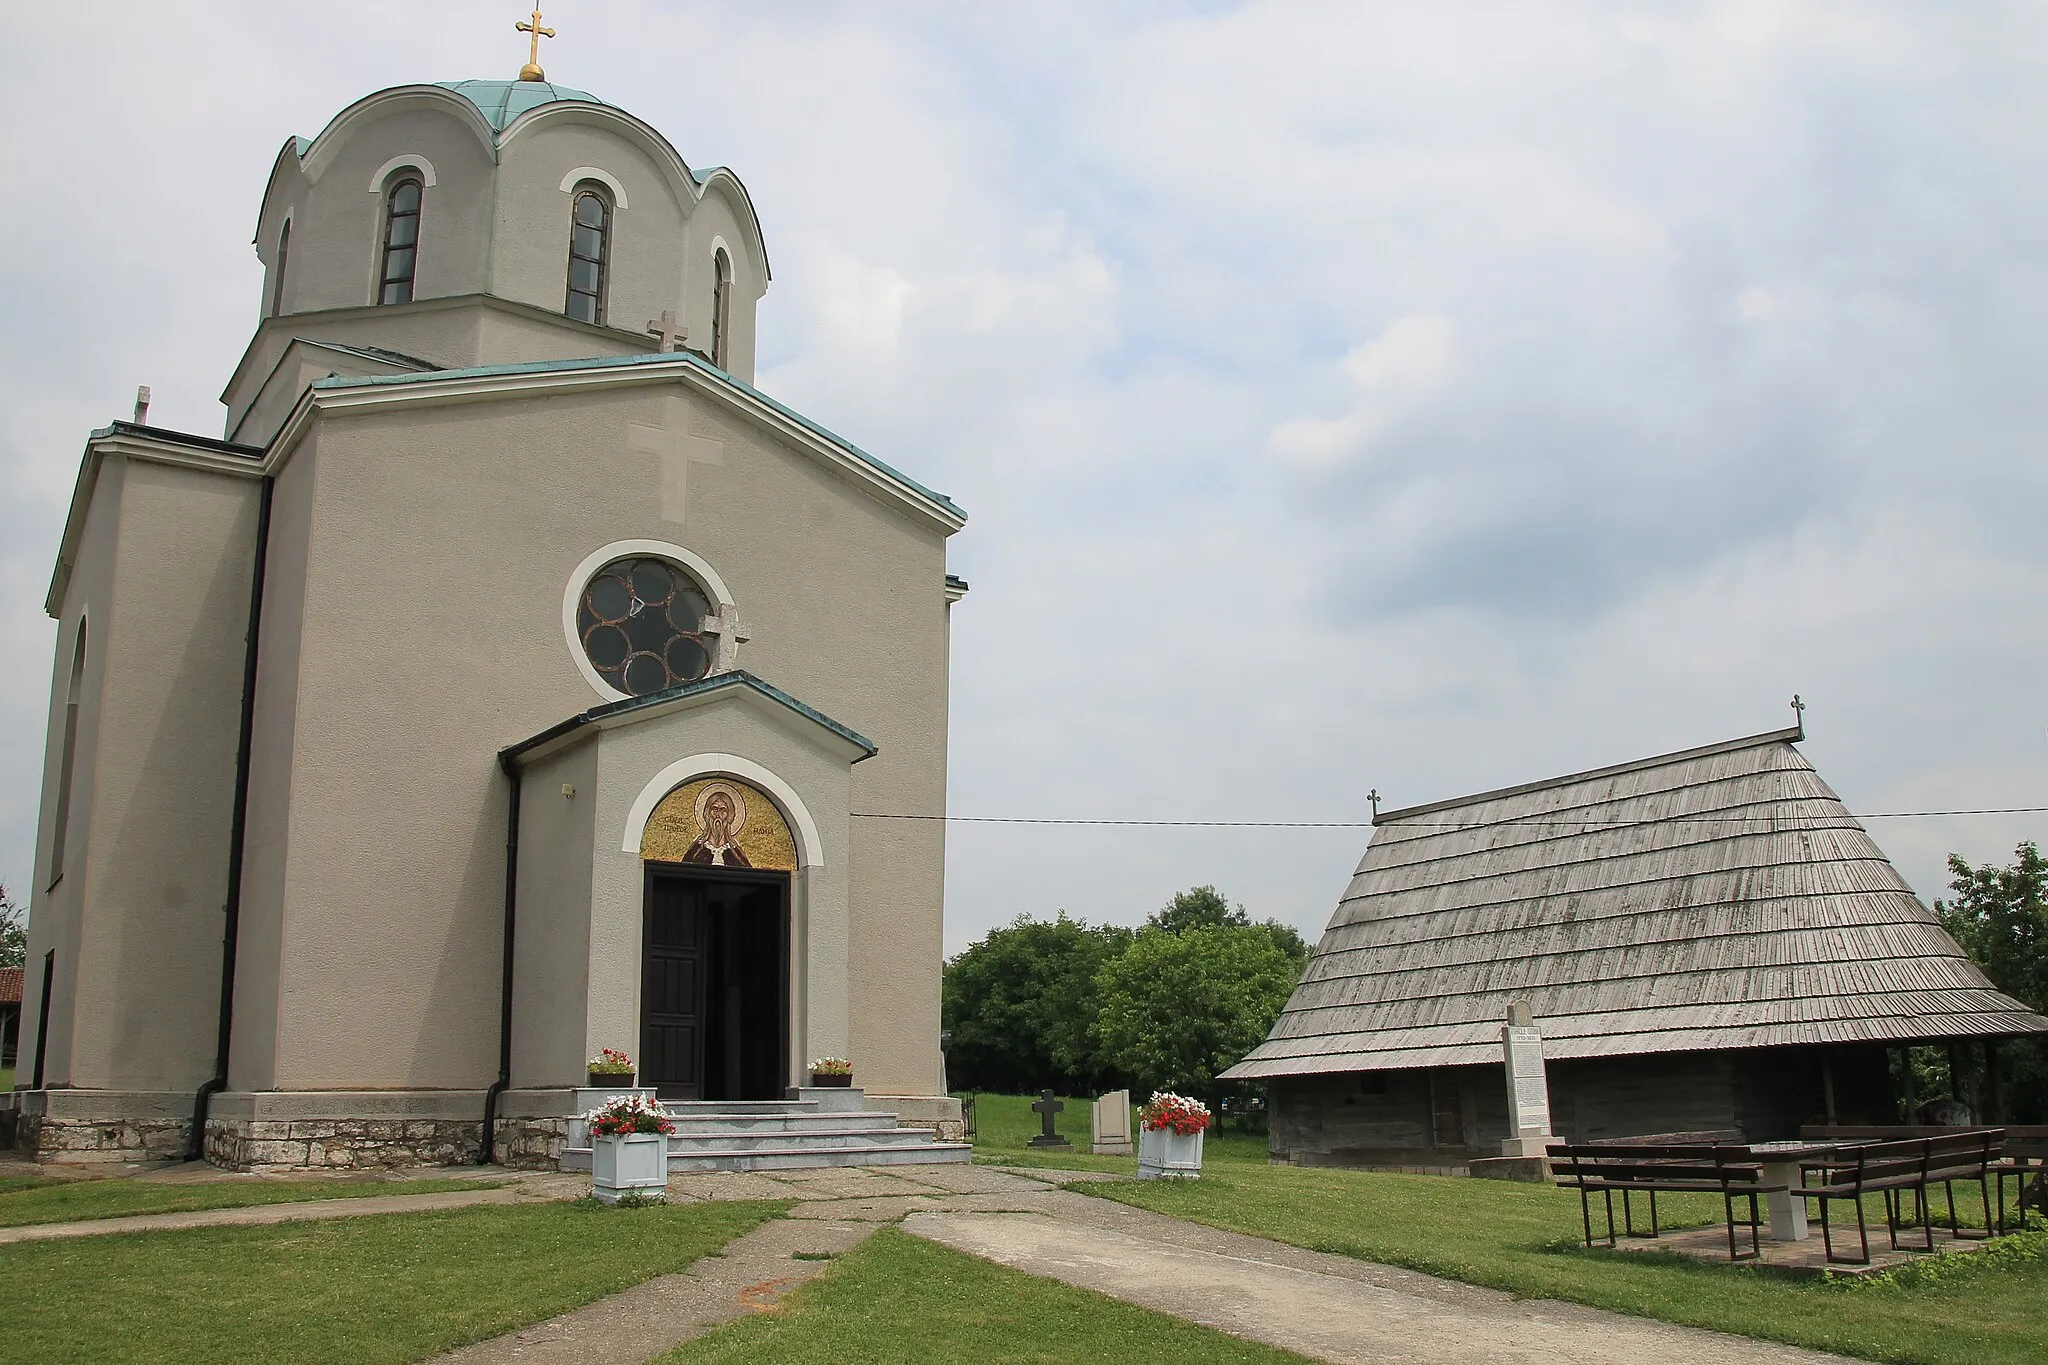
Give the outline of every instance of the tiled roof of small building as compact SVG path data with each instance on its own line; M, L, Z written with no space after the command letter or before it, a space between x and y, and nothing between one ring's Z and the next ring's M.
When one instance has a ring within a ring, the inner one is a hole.
M19 1003L22 999L24 970L19 967L0 968L0 1003Z
M1992 987L1923 905L1845 806L1794 746L1795 729L1381 815L1366 854L1295 991L1267 1039L1226 1076L1250 1078L1499 1062L1501 1028L1511 1001L1528 1002L1551 1059L1808 1044L1910 1041L2048 1033L2048 1021Z

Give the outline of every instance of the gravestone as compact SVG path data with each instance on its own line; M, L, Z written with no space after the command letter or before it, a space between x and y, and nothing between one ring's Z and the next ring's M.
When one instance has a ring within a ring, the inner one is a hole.
M1551 1121L1541 1036L1526 1002L1516 1001L1510 1005L1507 1023L1502 1030L1510 1122L1514 1134L1502 1143L1503 1156L1543 1158L1549 1145L1557 1140L1551 1133Z
M1072 1145L1068 1139L1057 1132L1055 1126L1055 1115L1064 1109L1064 1103L1056 1099L1051 1089L1042 1090L1040 1099L1029 1106L1042 1117L1042 1132L1029 1140L1028 1146L1035 1148L1069 1149Z
M1130 1120L1130 1095L1127 1089L1101 1095L1092 1105L1092 1131L1091 1152L1095 1154L1130 1155L1134 1151Z

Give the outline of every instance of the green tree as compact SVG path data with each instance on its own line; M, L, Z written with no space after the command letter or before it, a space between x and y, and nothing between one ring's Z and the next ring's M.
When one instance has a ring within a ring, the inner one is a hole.
M1148 927L1123 953L1105 963L1099 973L1100 1011L1095 1027L1106 1061L1136 1081L1141 1090L1172 1089L1214 1102L1221 1098L1216 1075L1234 1064L1265 1037L1300 977L1307 952L1290 953L1266 925L1227 921L1171 933Z
M0 967L23 967L26 961L27 947L25 912L11 897L4 885L0 885Z
M1972 865L1958 855L1949 856L1953 900L1937 900L1934 907L1943 925L1999 989L2038 1011L2048 1012L2048 862L2032 841L2018 844L2012 866ZM2005 1043L2002 1055L2010 1074L2007 1089L2007 1116L2022 1123L2048 1121L2048 1053L2040 1038Z
M1096 977L1101 967L1128 947L1134 931L1118 926L1090 926L1061 912L1052 922L1021 915L1009 925L995 929L946 964L943 989L943 1026L952 1033L947 1059L950 1084L959 1089L981 1089L1017 1093L1051 1087L1067 1093L1084 1093L1111 1079L1090 1028L1098 1012Z
M1242 903L1233 906L1213 885L1203 885L1175 895L1166 906L1147 918L1146 927L1170 933L1181 933L1201 927L1245 927L1254 925ZM1310 951L1298 931L1276 919L1268 919L1255 925L1274 939L1280 949L1305 964Z
M1175 895L1167 904L1148 918L1145 925L1170 933L1181 933L1196 928L1226 926L1244 926L1251 922L1242 904L1233 907L1213 885L1203 885Z

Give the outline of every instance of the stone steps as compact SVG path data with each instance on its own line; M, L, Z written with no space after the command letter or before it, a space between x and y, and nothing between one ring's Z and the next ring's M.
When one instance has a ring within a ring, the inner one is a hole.
M841 1089L818 1098L819 1090L809 1090L805 1099L773 1101L664 1101L661 1105L677 1126L667 1145L669 1172L716 1170L731 1171L968 1162L972 1153L970 1144L937 1142L930 1129L899 1127L896 1113L866 1110L860 1091ZM589 1170L592 1150L586 1145L565 1148L560 1161L563 1170Z
M850 1128L880 1131L897 1128L897 1116L893 1113L865 1112L858 1114L842 1113L738 1114L710 1113L670 1114L679 1134L698 1135L727 1134L738 1135L780 1133L796 1135L812 1132L827 1132Z
M958 1164L970 1163L973 1151L969 1144L933 1142L924 1130L903 1130L923 1133L927 1141L909 1144L867 1144L838 1147L790 1146L734 1150L705 1147L670 1153L668 1168L671 1174L693 1171L741 1171L832 1167Z

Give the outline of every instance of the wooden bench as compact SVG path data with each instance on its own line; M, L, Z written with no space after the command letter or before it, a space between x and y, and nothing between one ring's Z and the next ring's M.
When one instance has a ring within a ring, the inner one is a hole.
M1743 1146L1604 1142L1595 1144L1559 1144L1548 1148L1554 1178L1560 1186L1580 1192L1585 1243L1589 1248L1596 1242L1590 1216L1590 1194L1603 1193L1607 1224L1606 1245L1616 1246L1612 1193L1623 1193L1625 1236L1659 1236L1657 1201L1658 1193L1719 1193L1723 1198L1731 1261L1754 1260L1760 1256L1758 1196L1785 1190L1786 1185L1763 1185L1760 1165ZM1738 1249L1734 1200L1744 1195L1748 1200L1752 1251L1745 1257ZM1633 1228L1632 1196L1645 1193L1649 1206L1650 1229L1645 1235Z
M2026 1212L2030 1204L2038 1211L2048 1215L2048 1126L2008 1127L2003 1159L1993 1169L1999 1235L2009 1232L2007 1221L2006 1181L2013 1180L2017 1192L2016 1215L2020 1227L2024 1229Z
M2012 1182L2018 1194L2016 1213L2018 1223L2023 1226L2025 1212L2029 1206L2048 1214L2048 1125L2006 1125L2004 1157L1990 1169L1995 1186L1994 1203L1997 1210L1997 1230L2001 1236L2012 1230L2008 1222L2007 1182ZM1864 1142L1953 1135L1959 1130L1953 1127L1926 1125L1818 1125L1801 1128L1802 1138Z
M1804 1166L1802 1185L1790 1193L1818 1201L1828 1261L1869 1265L1870 1258L1863 1196L1875 1193L1884 1199L1891 1247L1898 1250L1905 1194L1914 1193L1926 1251L1933 1251L1930 1187L1940 1183L1947 1192L1951 1225L1956 1224L1953 1185L1957 1180L1976 1180L1984 1201L1985 1231L1969 1235L1956 1228L1956 1235L1991 1236L1992 1220L1988 1179L1991 1168L2002 1156L2005 1134L1999 1129L1947 1130L1941 1136L1900 1138L1845 1146L1823 1160ZM1846 1199L1857 1209L1861 1259L1854 1261L1836 1255L1832 1246L1831 1203Z

